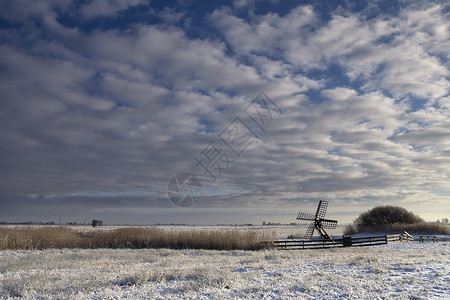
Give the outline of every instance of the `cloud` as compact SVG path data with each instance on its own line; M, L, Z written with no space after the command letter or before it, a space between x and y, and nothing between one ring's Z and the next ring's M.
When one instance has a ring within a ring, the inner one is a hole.
M397 16L386 17L382 16L366 21L362 16L337 13L333 14L331 20L325 24L318 21L318 16L310 6L300 6L283 17L271 13L253 18L249 21L234 16L230 10L224 9L215 11L212 17L216 25L222 30L227 41L238 54L268 56L308 70L316 68L323 69L332 64L338 64L344 69L345 75L353 81L361 81L361 88L368 91L382 90L397 98L403 98L410 95L424 99L437 99L447 94L450 88L448 78L448 65L440 58L449 54L442 49L448 49L449 37L448 21L442 11L443 7L435 5L420 11L405 9Z
M245 55L252 53L271 56L278 58L285 56L286 48L291 47L291 43L296 43L296 46L303 43L306 37L310 32L310 28L319 22L317 17L314 13L312 7L306 6L299 6L284 17L272 13L262 16L255 17L251 22L237 17L232 14L231 10L225 8L215 11L210 18L213 23L221 29L227 41L237 53ZM300 51L303 48L296 48Z
M110 61L127 65L133 65L148 74L158 78L155 83L168 87L186 89L216 89L239 85L251 86L260 84L259 77L251 67L239 64L225 56L224 44L206 40L189 40L182 31L176 28L160 29L153 26L140 26L131 34L115 31L96 33L89 37L89 55L102 58L101 63ZM199 78L203 80L195 80Z
M2 46L1 73L4 106L2 124L7 130L2 135L2 159L8 162L2 173L4 188L15 194L34 194L36 199L41 199L50 193L60 195L51 201L59 201L63 194L86 190L105 191L133 188L157 191L157 197L149 197L148 202L160 202L161 196L167 201L165 194L166 185L172 175L185 170L202 145L197 141L207 142L206 138L195 134L206 129L202 121L216 114L215 122L222 127L231 120L227 116L227 105L233 98L216 90L225 89L257 89L262 85L256 72L250 67L241 65L226 57L223 46L215 41L189 40L180 29L172 28L161 29L155 26L138 26L132 34L116 31L95 32L88 35L78 32L75 43L65 44L65 36L49 41L33 41L31 49L18 49L13 46ZM27 180L18 180L18 174L26 174ZM217 114L218 107L222 107L222 114ZM237 96L234 101L244 102Z
M87 19L91 19L101 17L115 17L121 12L132 7L148 4L148 0L93 0L88 3L81 6L80 12L83 17Z
M448 69L435 54L448 44L448 39L442 38L448 34L448 28L444 27L446 22L440 7L434 6L420 13L421 19L417 19L418 12L406 10L397 17L393 17L389 19L379 18L366 22L356 17L344 17L337 15L310 40L312 47L317 49L328 63L332 62L339 63L344 69L351 80L356 80L360 79L364 82L362 88L367 91L382 89L397 98L401 98L410 94L423 99L436 99L447 94L449 89L448 74Z
M60 3L46 1L29 5L5 4L0 16L13 25L0 31L0 87L2 91L0 147L1 170L0 174L1 206L17 214L31 214L34 209L43 217L46 210L60 213L65 206L82 215L83 209L117 216L119 208L128 207L127 216L151 209L166 214L171 205L167 198L167 183L175 173L191 172L201 177L206 192L197 208L213 212L227 206L234 215L245 209L268 210L283 213L304 202L331 198L349 209L356 203L367 208L373 203L388 203L393 199L419 207L424 204L423 196L442 202L448 199L425 188L448 190L449 144L448 18L442 5L426 5L419 10L409 6L392 15L366 15L346 9L329 11L329 19L324 19L315 6L299 6L284 14L273 12L258 14L253 10L244 18L242 8L258 7L259 2L235 2L233 7L220 7L201 16L201 21L214 26L197 35L192 27L177 27L181 16L192 14L184 8L160 9L164 16L158 24L128 22L126 27L102 27L91 20L101 17L116 18L120 13L129 18L130 8L143 6L141 13L154 17L159 10L142 1L91 1L78 7L68 0ZM237 158L218 136L237 116L255 128L244 110L262 89L282 108L282 114L271 120L252 146ZM212 141L234 160L229 170L214 182L196 164L193 158ZM82 14L86 20L63 21ZM81 30L87 24L93 28Z
M68 8L72 1L71 0L51 1L42 1L30 3L25 0L19 0L11 2L6 2L2 3L0 13L1 17L9 20L18 21L25 21L29 18L33 18L40 17L45 19L49 17L53 17L57 15L56 10L64 10Z

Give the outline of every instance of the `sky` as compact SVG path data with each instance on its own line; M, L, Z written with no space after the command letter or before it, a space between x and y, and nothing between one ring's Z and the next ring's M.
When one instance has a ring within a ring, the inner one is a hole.
M343 223L351 221L364 211L379 205L401 206L430 221L450 216L450 31L450 4L445 1L337 1L239 0L231 1L93 0L0 0L0 222L39 221L87 222L99 218L106 224L145 224L168 223L209 224L295 222L298 211L314 213L319 200L329 200L327 217Z

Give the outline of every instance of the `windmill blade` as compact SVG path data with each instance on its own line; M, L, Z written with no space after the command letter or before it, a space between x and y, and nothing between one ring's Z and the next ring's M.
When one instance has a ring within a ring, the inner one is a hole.
M305 239L311 240L314 233L315 225L315 223L311 223L308 227L308 228L304 236Z
M338 221L336 220L322 218L318 220L322 221L320 222L327 222L334 223L338 223Z
M319 203L316 214L316 218L323 218L325 216L328 204L328 201L324 201L322 199Z
M337 221L333 220L328 220L322 219L321 222L323 228L326 229L335 229L337 226Z
M311 214L307 213L299 212L297 218L297 220L307 220L311 221L315 220L315 216Z

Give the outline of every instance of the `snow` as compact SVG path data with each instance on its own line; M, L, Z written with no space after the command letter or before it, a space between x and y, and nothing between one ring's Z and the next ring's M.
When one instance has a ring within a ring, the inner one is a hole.
M176 299L223 299L230 298L273 299L288 298L311 299L387 299L448 299L450 294L450 243L446 236L441 236L442 243L424 242L397 243L372 247L290 251L277 250L263 251L225 251L146 249L142 250L124 249L101 249L91 250L69 249L37 251L0 251L0 298L33 299Z

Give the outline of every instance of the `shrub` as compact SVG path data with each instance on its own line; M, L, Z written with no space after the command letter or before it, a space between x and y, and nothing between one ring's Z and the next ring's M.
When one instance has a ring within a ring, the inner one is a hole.
M360 215L353 223L357 226L376 226L381 225L394 224L398 223L405 224L424 223L425 221L421 218L413 213L408 211L402 207L392 206L378 206Z
M441 234L449 234L449 229L445 226L437 224L425 222L422 218L407 210L401 207L395 206L378 206L362 214L352 222L354 223L346 227L343 234L353 234L361 232L386 232L388 233L405 231L424 234L438 233Z

